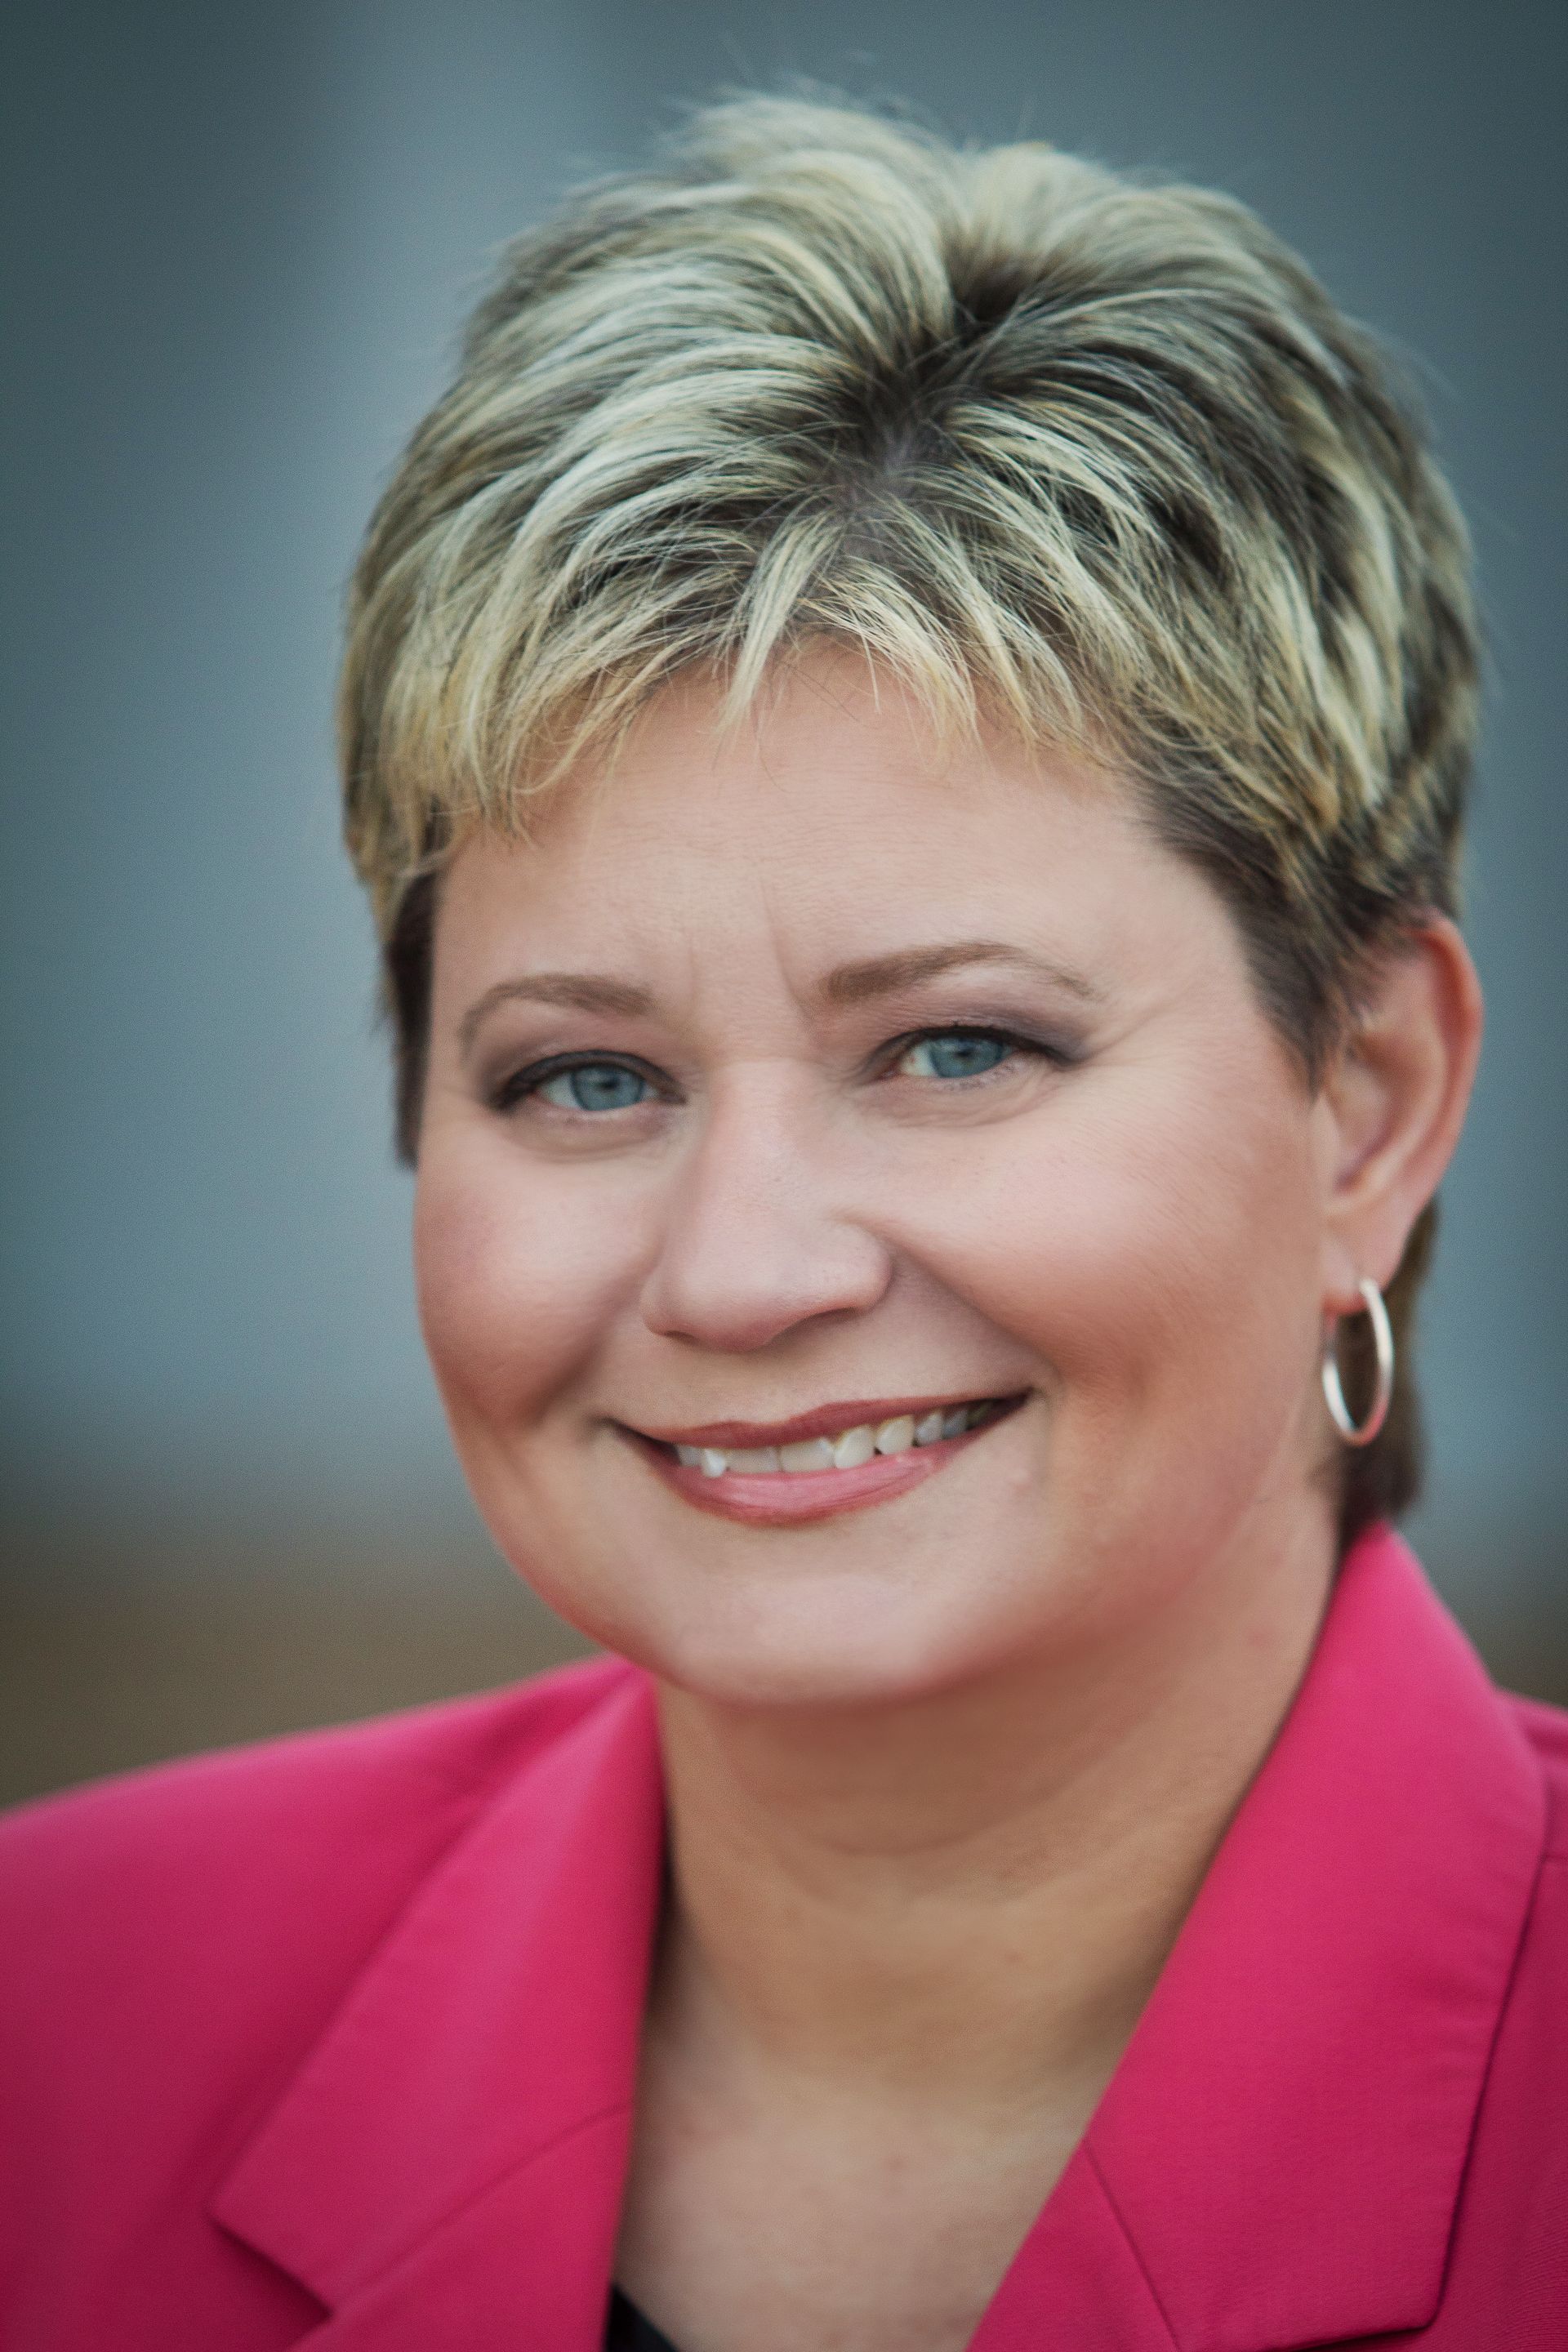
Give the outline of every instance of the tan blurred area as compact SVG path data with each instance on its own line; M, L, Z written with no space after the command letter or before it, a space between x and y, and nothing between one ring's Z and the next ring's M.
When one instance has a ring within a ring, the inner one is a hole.
M590 1646L527 1591L478 1535L434 1543L416 1556L322 1546L304 1538L266 1548L185 1535L153 1555L129 1556L87 1535L11 1528L5 1538L5 1577L0 1590L0 1804L171 1757L367 1716L514 1681L590 1652Z

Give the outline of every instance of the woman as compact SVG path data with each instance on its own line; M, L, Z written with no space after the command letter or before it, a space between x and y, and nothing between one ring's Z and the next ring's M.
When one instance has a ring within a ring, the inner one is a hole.
M1131 184L1037 146L972 155L849 111L749 100L702 116L668 168L590 194L513 250L374 523L355 587L343 702L349 841L382 920L424 1326L458 1451L494 1538L518 1570L612 1655L511 1692L145 1775L19 1815L8 1828L10 2345L41 2347L514 2347L1194 2352L1383 2341L1519 2351L1568 2343L1563 1718L1497 1695L1388 1525L1417 1481L1410 1311L1479 1046L1480 995L1454 915L1475 669L1462 528L1376 352L1247 213L1214 196Z

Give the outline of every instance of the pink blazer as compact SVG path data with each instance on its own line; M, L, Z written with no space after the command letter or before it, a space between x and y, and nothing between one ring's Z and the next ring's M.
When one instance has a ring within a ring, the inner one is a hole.
M605 1661L495 1696L163 1769L26 1809L1 1827L0 2346L24 2352L596 2352L605 2318L661 1852L661 1787L649 1685L634 1669ZM1442 2352L1564 2352L1568 2333L1568 1716L1499 1696L1397 1538L1378 1531L1352 1554L1303 1690L1219 1853L1121 2068L973 2338L974 2352L1267 2352L1387 2338Z

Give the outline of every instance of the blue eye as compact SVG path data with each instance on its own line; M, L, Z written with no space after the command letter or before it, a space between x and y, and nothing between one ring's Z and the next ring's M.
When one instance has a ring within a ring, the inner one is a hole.
M647 1098L651 1091L647 1079L637 1071L617 1064L584 1062L552 1073L533 1089L542 1100L563 1109L589 1112L615 1111L635 1107Z
M932 1034L908 1045L895 1066L902 1076L952 1080L984 1076L998 1066L1015 1052L1014 1042L1002 1035L973 1032L958 1031Z

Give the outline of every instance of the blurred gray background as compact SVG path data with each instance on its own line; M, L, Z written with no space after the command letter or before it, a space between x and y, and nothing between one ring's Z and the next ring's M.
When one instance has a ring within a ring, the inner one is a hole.
M391 1162L369 925L337 846L328 715L342 586L376 488L448 368L454 333L497 244L575 179L629 160L690 98L794 75L914 102L954 131L989 140L1026 135L1224 185L1253 204L1415 362L1478 542L1495 669L1472 854L1471 926L1492 1014L1479 1099L1452 1180L1424 1349L1436 1466L1416 1539L1497 1669L1517 1685L1568 1699L1565 1394L1568 977L1561 914L1568 833L1560 747L1563 625L1563 74L1568 10L1425 0L972 0L961 10L929 0L143 0L137 6L57 5L12 15L5 82L4 904L4 1663L0 1669L0 1791L17 1795L146 1757L500 1680L575 1648L490 1554L451 1464L410 1306L407 1181Z

